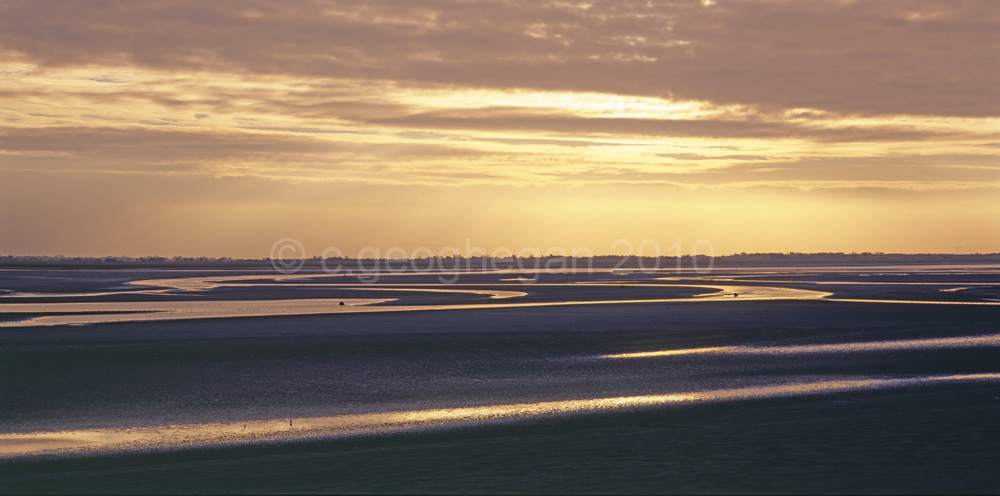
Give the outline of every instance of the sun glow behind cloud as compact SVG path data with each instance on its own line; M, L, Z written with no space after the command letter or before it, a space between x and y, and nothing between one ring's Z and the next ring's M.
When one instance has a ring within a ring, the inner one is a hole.
M47 19L32 17L36 5L12 3L2 7L0 46L0 172L4 175L2 208L4 253L129 254L161 253L261 256L277 237L296 236L323 246L393 245L406 235L437 245L473 236L484 245L590 244L600 253L615 239L711 239L719 251L996 251L1000 244L1000 164L997 160L996 72L981 65L996 58L997 9L989 4L920 9L909 4L731 3L540 5L533 7L503 2L454 6L329 3L291 6L220 2L209 7L149 4L83 7L68 3ZM839 38L850 27L858 43Z

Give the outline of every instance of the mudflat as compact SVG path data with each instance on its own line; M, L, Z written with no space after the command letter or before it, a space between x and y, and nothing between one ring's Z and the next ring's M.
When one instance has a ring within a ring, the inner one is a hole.
M436 284L431 276L401 275L367 286L342 276L284 280L262 276L195 290L131 284L156 274L4 271L5 305L104 302L262 301L376 298L393 311L173 319L60 325L27 325L33 318L60 315L59 307L33 313L3 311L6 324L0 331L0 490L7 492L139 492L252 491L413 492L417 491L656 492L823 491L987 492L1000 490L994 467L1000 448L1000 335L996 268L910 268L715 270L709 275L652 273L543 275L536 284L511 283L509 274L470 274L454 285ZM369 422L349 430L329 427L352 419ZM497 291L523 293L496 299ZM211 277L245 276L217 271Z

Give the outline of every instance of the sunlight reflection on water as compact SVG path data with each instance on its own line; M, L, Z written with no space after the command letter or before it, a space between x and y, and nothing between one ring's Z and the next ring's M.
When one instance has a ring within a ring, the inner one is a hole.
M960 348L992 346L1000 346L1000 334L993 335L941 338L884 341L805 345L761 347L757 346L733 346L649 351L604 355L603 358L640 358L712 353L713 354L762 354L766 355L781 354L895 351L921 349Z
M713 291L688 298L665 298L539 302L495 304L491 303L374 306L394 299L309 299L263 300L116 302L28 303L11 303L0 305L0 311L13 315L22 314L62 313L62 315L27 316L23 319L1 321L0 327L16 327L93 324L119 322L234 317L418 311L423 310L463 310L528 307L709 301L731 301L737 293L743 300L821 299L832 294L823 292L789 288L750 286L669 284L637 284L631 286L705 288ZM487 296L492 300L511 299L526 296L526 292L492 289L457 288L435 286L385 284L380 285L332 284L311 284L303 287L335 287L348 290L425 292L432 293L463 293ZM193 278L190 282L179 279L140 281L144 285L168 285L173 289L187 291L202 291L223 284L216 278ZM261 280L260 286L279 286L286 289L296 288L296 285L278 285L255 276L234 276L228 280ZM615 286L618 284L596 283L581 284L567 283L545 285L572 288L584 286Z
M59 313L80 312L80 314L48 315L29 318L25 320L0 322L0 327L43 326L48 325L71 325L135 321L145 321L252 316L305 315L321 313L347 313L368 305L391 301L390 299L298 299L294 300L198 301L172 302L97 302L8 304L0 306L0 311L11 313Z
M894 379L851 379L653 395L601 398L514 404L316 417L252 420L240 422L193 424L115 429L97 429L51 432L31 432L0 434L0 457L14 457L45 453L63 453L77 451L105 451L138 450L246 443L271 440L318 439L396 431L407 429L509 420L529 417L590 412L630 408L791 396L884 388L918 386L961 381L1000 380L1000 373L986 373Z

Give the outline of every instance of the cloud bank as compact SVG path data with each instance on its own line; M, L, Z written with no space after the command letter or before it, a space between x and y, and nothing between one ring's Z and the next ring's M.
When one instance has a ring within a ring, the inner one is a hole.
M985 251L1000 249L1000 213L984 192L1000 190L1000 9L994 1L783 1L483 1L435 0L347 2L181 1L6 1L0 2L0 168L7 197L16 183L40 193L21 199L43 213L62 183L91 185L96 196L129 183L146 186L169 177L209 196L221 178L261 181L281 196L304 187L363 188L375 199L398 195L397 187L432 193L455 209L470 198L455 191L485 187L493 203L509 203L514 188L539 188L539 198L517 194L517 202L551 207L542 197L565 186L600 193L605 209L625 215L633 198L645 198L647 209L675 208L668 198L658 201L638 189L698 192L717 202L725 199L708 191L767 191L747 208L770 216L769 201L795 208L804 192L847 192L883 223L925 201L956 213L954 191L967 191L978 203L962 204L988 213L957 221L977 240L955 244ZM4 209L4 251L72 251L71 243L36 236L10 207ZM234 215L231 204L204 201L180 193L119 200L116 208L138 208L163 215L182 204L199 205L218 218ZM736 252L752 249L739 243L757 236L735 230L722 235ZM354 213L373 222L377 214L406 219L407 208ZM700 223L720 223L719 213L695 208ZM932 243L913 227L914 251ZM587 195L565 197L552 193L586 210ZM787 229L765 221L755 228L765 231ZM59 229L59 216L36 219ZM919 226L915 212L903 224ZM813 242L804 235L785 244ZM541 213L536 225L552 225Z

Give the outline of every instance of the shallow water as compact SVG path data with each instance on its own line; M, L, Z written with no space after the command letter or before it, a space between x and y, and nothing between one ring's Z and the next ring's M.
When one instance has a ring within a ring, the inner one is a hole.
M667 350L647 351L606 355L602 358L640 358L710 353L715 354L767 355L790 354L864 352L879 352L928 349L995 347L1000 347L1000 334L982 336L970 336L943 338L862 342L785 346L734 346Z
M11 315L12 320L0 321L0 327L18 327L64 325L82 325L118 322L207 318L417 311L495 309L502 305L488 303L376 306L395 299L316 299L275 300L177 301L124 302L8 303L0 305L0 311ZM259 276L201 277L134 281L133 285L157 287L150 294L165 292L198 293L238 284L240 288L265 288L277 291L299 288L329 288L356 291L379 291L481 295L493 300L515 299L504 307L559 306L681 302L695 300L678 298L664 298L536 302L518 303L516 299L527 296L527 292L508 289L475 289L452 285L365 284L319 283L308 280L326 274L312 276L284 276L273 278L288 281L306 281L301 284L279 284ZM707 292L691 297L703 301L814 299L828 297L831 293L793 288L729 285L652 284L630 283L628 288L702 288ZM560 284L523 284L495 283L490 286L500 287L580 289L585 286L617 286L622 283L577 282ZM89 293L74 296L98 296L112 293ZM18 318L18 314L26 314L25 318Z
M122 451L187 446L212 445L281 440L326 438L362 434L375 434L404 429L438 427L474 422L490 422L540 416L562 415L611 410L706 402L730 401L903 387L943 383L1000 380L1000 373L914 377L903 379L849 379L703 391L691 391L653 395L599 398L458 408L266 420L252 420L224 423L170 425L124 429L98 429L51 432L0 433L0 456L18 456L85 451Z

